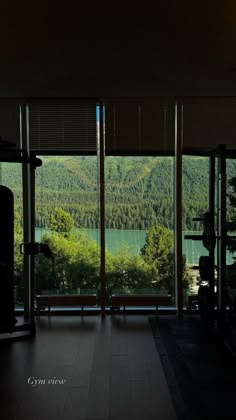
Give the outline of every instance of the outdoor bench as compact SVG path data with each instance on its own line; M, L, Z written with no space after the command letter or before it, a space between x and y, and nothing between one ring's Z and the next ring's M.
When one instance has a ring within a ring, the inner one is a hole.
M157 311L159 306L172 306L172 297L170 294L160 295L117 295L117 294L111 296L111 311L112 311L116 308L120 308L122 305L125 312L126 305L127 306L138 306L136 307L145 306L155 306Z
M83 312L84 306L95 306L97 303L97 299L96 294L90 295L70 295L64 294L66 295L59 294L51 295L53 294L49 294L47 295L35 295L36 309L40 312L40 310L46 307L48 307L49 312L50 308L54 306L59 307L76 307L80 306Z

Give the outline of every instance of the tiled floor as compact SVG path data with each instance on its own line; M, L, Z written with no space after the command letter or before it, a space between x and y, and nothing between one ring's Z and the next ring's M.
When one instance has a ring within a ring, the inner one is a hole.
M176 416L159 357L155 345L147 316L143 315L116 316L107 316L103 322L99 316L60 316L42 317L38 321L36 339L13 342L1 343L0 357L1 379L0 387L1 391L0 413L3 420L52 420L74 419L79 420L105 419L114 420L175 420ZM55 384L47 382L54 379L66 380L65 384ZM44 382L34 386L36 379Z

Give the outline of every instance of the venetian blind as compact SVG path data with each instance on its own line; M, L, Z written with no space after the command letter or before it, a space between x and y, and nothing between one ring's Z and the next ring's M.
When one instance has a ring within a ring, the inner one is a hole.
M236 149L236 97L185 97L183 100L183 152L190 153L202 153L207 155L221 144L225 144L228 149Z
M3 140L11 142L15 144L17 148L20 148L20 101L13 99L0 99L0 135Z
M38 100L30 101L29 106L29 136L30 150L35 151L40 154L63 152L68 153L73 152L85 154L96 154L96 105L95 101L69 100L64 99L60 100Z
M128 155L156 155L161 154L166 155L174 153L174 127L175 123L174 110L174 99L167 97L163 98L159 97L157 98L135 98L115 99L105 100L105 146L106 154L117 155L121 154Z

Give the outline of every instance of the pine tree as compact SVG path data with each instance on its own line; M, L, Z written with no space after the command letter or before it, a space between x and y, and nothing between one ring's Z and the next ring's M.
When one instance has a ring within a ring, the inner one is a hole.
M54 212L51 216L50 221L50 226L49 224L50 229L58 233L62 234L66 237L68 237L74 225L74 221L70 215L62 209L60 208L55 208Z

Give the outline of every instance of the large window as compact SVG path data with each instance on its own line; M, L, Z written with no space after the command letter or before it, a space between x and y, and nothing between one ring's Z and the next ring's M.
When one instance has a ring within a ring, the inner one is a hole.
M36 294L96 294L99 284L100 255L99 250L99 190L97 174L98 165L97 156L78 156L74 155L66 156L58 155L56 156L42 156L43 166L36 172L36 228L35 233L36 241L48 244L53 252L54 260L47 260L42 254L36 258Z
M173 174L173 158L164 157L108 156L105 161L106 209L105 217L106 237L106 277L109 294L137 294L141 295L158 294L170 294L174 297L175 292L174 281L174 207Z
M183 252L183 257L187 271L191 277L190 286L187 290L184 290L185 303L187 304L187 294L197 294L200 283L200 279L198 267L200 256L206 256L210 254L204 246L202 240L185 239L185 235L201 235L203 231L203 224L198 221L194 221L194 219L203 217L204 213L209 212L209 158L196 156L183 156L182 167L182 220L183 232L182 236Z
M106 249L106 277L109 296L120 294L129 295L172 294L174 304L175 289L174 238L174 172L173 167L174 159L170 156L174 154L174 103L173 98L160 98L128 98L124 100L118 98L105 101L106 108L105 125L105 177L106 199L105 207Z
M49 243L55 257L54 262L39 254L36 259L36 292L72 293L77 294L95 290L99 297L100 285L103 294L106 280L108 304L112 293L156 293L160 291L175 294L174 275L175 271L174 254L181 256L174 247L174 184L174 162L176 143L183 146L182 154L208 156L218 145L225 144L227 150L235 147L235 126L236 98L204 98L145 97L141 98L105 98L101 100L65 99L32 99L28 101L2 100L0 106L0 119L3 139L15 142L16 147L43 157L43 167L36 170L36 241ZM208 158L182 156L182 182L183 262L184 294L196 290L197 278L191 267L197 264L200 256L208 253L199 241L185 241L184 234L203 230L201 224L193 222L193 218L203 215L209 206L208 187L209 183ZM15 240L16 244L15 261L16 287L15 296L17 304L31 294L30 255L27 263L29 290L25 290L21 280L22 264L18 243L22 242L22 176L19 164L1 164L1 182L13 189L15 197ZM227 179L234 175L234 161L227 161ZM179 229L180 225L178 217L176 221L177 232L176 241L178 251L181 247ZM24 190L30 189L30 179L24 170ZM229 202L227 214L229 222L234 212L234 204ZM227 252L227 265L234 263L233 255ZM177 264L176 277L180 286L181 276ZM103 212L103 188L105 184L105 207ZM103 159L105 155L105 178L103 181ZM25 228L25 239L30 242L30 236ZM103 237L104 229L106 250L103 249ZM232 192L232 185L227 185L227 192ZM28 216L25 211L25 223ZM24 207L29 210L29 203ZM104 264L106 273L104 278Z

